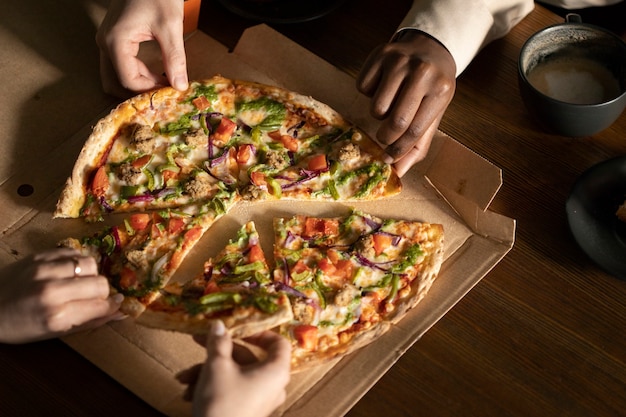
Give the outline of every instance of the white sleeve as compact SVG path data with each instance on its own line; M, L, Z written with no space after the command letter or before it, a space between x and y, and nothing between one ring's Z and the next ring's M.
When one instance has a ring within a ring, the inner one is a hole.
M414 0L411 8L399 27L398 32L408 28L417 29L433 37L446 47L455 60L457 68L457 76L466 68L481 48L493 40L503 36L524 17L533 10L534 4L533 0Z

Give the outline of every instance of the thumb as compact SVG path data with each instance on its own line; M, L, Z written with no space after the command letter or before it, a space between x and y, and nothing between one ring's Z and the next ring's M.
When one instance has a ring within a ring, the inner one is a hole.
M231 358L232 356L233 346L230 334L226 330L224 323L220 320L217 320L212 323L207 339L206 344L208 359L210 361L216 358Z
M180 91L186 90L188 87L188 80L185 51L184 46L184 41L182 36L170 36L165 44L161 46L165 71L169 82L174 88Z

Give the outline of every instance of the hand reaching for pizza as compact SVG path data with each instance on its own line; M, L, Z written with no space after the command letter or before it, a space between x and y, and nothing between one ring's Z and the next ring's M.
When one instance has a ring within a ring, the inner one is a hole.
M247 350L233 344L232 340L222 323L218 321L213 327L206 343L208 358L201 370L193 395L193 416L198 417L229 416L248 417L260 417L269 416L287 398L285 389L290 379L290 346L286 339L274 332L266 331L244 340L266 351L266 356L259 360Z
M22 343L60 336L72 332L97 327L111 320L120 319L125 316L118 312L123 296L119 295L110 296L108 282L105 277L97 275L96 261L92 258L80 256L74 249L57 249L36 254L9 266L0 271L0 343Z
M374 50L367 60L358 78L357 86L360 91L372 98L371 107L372 116L383 121L377 133L377 138L380 143L387 146L386 152L390 163L394 162L398 175L403 176L411 166L425 157L444 113L453 97L456 83L455 79L456 65L452 56L441 44L427 35L417 30L408 30L401 33L399 38Z
M111 0L107 13L96 35L96 41L100 49L100 67L102 84L105 92L127 99L134 92L141 92L169 84L180 90L186 90L188 83L183 36L183 1L161 0ZM138 58L140 43L156 39L161 49L166 78L157 74Z

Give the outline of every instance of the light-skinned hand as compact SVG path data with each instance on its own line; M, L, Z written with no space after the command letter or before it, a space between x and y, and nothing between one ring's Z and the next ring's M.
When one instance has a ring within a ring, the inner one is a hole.
M0 343L22 343L56 337L79 331L97 327L109 321L126 317L118 311L123 298L121 294L110 297L108 279L98 274L95 260L91 257L81 256L76 250L64 248L46 251L33 255L0 270Z
M286 387L290 379L290 344L285 338L274 332L266 331L244 340L265 350L266 355L260 360L248 350L234 344L223 323L218 321L212 328L206 340L207 360L201 369L193 394L193 417L221 417L226 416L249 417L267 417L286 400Z
M104 91L110 94L125 98L133 94L164 86L168 84L179 90L185 90L188 86L188 80L183 35L184 4L182 0L111 0L107 13L96 34L96 42L100 50L100 65L101 79ZM155 73L143 62L138 57L141 42L156 40L161 50L166 77Z

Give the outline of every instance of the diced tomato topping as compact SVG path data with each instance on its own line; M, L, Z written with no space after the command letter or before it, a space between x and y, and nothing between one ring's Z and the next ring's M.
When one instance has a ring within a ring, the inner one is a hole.
M308 267L302 259L300 259L296 261L296 262L291 268L292 273L300 274L305 271L309 269Z
M285 148L290 151L295 152L298 150L298 143L297 139L292 136L288 135L282 135L281 137L281 141Z
M236 156L236 160L238 164L245 164L249 161L251 156L252 156L252 145L248 144L243 144L238 147Z
M147 165L150 161L152 157L151 155L145 155L133 161L131 165L135 168L142 168Z
M163 235L164 229L158 224L154 224L154 222L151 226L150 235L152 239L155 239L160 237Z
M343 259L339 259L335 262L332 262L329 257L323 258L318 262L318 266L326 276L335 277L345 280L351 279L353 272L354 267L352 262L348 260Z
M164 218L157 212L153 212L152 215L152 223L150 232L150 236L153 238L157 238L162 236L165 229Z
M120 275L119 286L124 289L128 289L136 286L137 282L137 277L135 271L127 267L125 267L121 270Z
M202 235L203 231L201 227L194 227L186 232L184 238L185 243L189 242L194 242L198 240Z
M213 280L209 280L206 285L204 291L204 295L221 291L221 290L217 283Z
M223 117L215 130L212 135L214 139L216 139L221 142L226 143L231 137L236 127L236 123L232 121L226 117Z
M336 271L336 268L331 261L327 258L323 258L318 261L318 265L319 269L323 271L326 275L330 276L335 275Z
M338 251L332 248L327 251L327 256L330 261L334 264L338 264L337 263L341 258L341 257Z
M295 153L298 149L298 140L292 136L288 135L284 135L277 131L273 131L268 133L268 137L269 135L273 140L281 142L286 149Z
M125 246L128 242L130 238L129 234L126 232L124 228L122 228L116 227L116 231L120 244L121 247L125 247Z
M346 280L351 280L354 270L354 265L350 260L342 259L334 264L336 268L336 275Z
M109 187L109 182L105 167L101 165L96 172L93 179L92 184L91 190L94 195L100 197L105 195Z
M308 169L314 171L322 171L328 169L328 163L327 165L326 155L322 154L320 154L312 157L308 162Z
M169 268L176 269L180 265L182 261L184 256L192 245L199 240L203 233L203 227L194 227L194 228L187 230L184 235L180 250L176 251L173 253L169 262Z
M295 338L300 346L305 349L311 351L315 349L317 345L318 337L318 327L311 325L299 325L293 328L293 333Z
M265 259L263 251L260 245L256 244L257 245L253 245L250 247L249 256L249 260L252 264L252 262L260 261L264 261Z
M138 231L145 229L151 220L150 214L146 213L136 213L131 215L129 219L129 223L133 230Z
M258 171L255 171L251 172L250 176L252 183L256 185L257 186L267 185L266 177L264 173Z
M325 219L308 217L305 221L303 236L306 238L337 235L338 231L338 221L334 219Z
M178 217L170 217L168 221L167 228L167 232L170 234L176 234L183 230L185 226L185 222L182 218Z
M212 105L211 104L208 99L204 96L200 96L192 100L193 105L200 110L204 110L210 107Z
M162 173L163 182L167 184L169 180L173 179L174 180L178 179L179 173L174 171L168 170L163 170Z
M387 248L391 246L393 239L393 237L389 235L380 233L374 233L372 237L374 249L376 256L377 256L384 252Z

